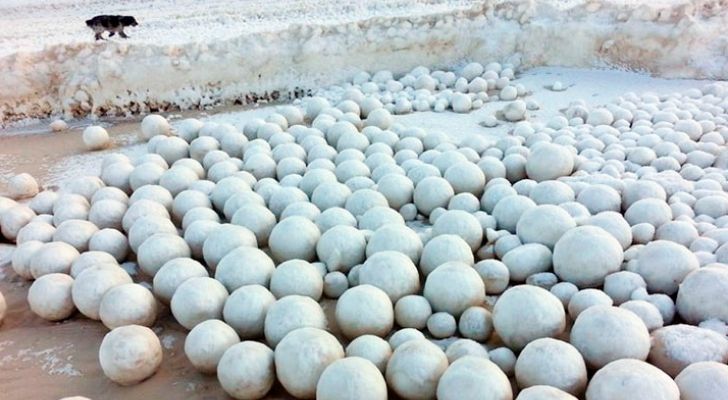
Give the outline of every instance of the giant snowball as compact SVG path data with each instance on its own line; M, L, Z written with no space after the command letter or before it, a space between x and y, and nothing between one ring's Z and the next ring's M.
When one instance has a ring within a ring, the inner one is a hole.
M102 298L99 308L99 316L103 324L110 329L126 325L131 325L152 326L156 319L157 315L157 303L151 291L140 284L128 283L113 287L107 291Z
M225 351L219 361L217 368L217 376L223 390L233 398L243 400L256 400L264 398L272 387L275 381L274 353L270 348L261 343L252 341L246 341L233 345Z
M448 181L440 177L431 176L423 179L417 183L413 195L414 203L421 214L427 216L435 209L439 207L446 207L450 199L455 194L454 190Z
M329 271L337 271L348 272L354 265L361 264L365 259L366 243L366 239L363 233L356 228L344 225L333 227L322 234L316 248L318 259L325 263Z
M327 367L335 361L344 357L344 351L341 345L333 335L321 329L307 327L294 330L283 338L275 349L275 366L278 379L287 392L298 398L305 399L312 399L316 397L316 387L322 374Z
M573 325L570 336L570 341L581 353L590 368L598 369L615 360L626 358L632 358L640 360L646 359L650 349L650 337L647 328L642 320L635 314L630 311L621 308L602 305L597 305L588 308L579 314Z
M207 277L209 276L206 268L202 264L195 260L188 258L176 258L167 262L158 270L153 279L153 293L159 300L165 304L169 304L177 288L185 281L194 277Z
M418 263L423 249L422 241L417 233L407 226L397 223L390 223L382 226L369 238L366 250L367 257L370 257L377 253L385 251L397 251L406 255L411 259L413 263Z
M290 295L298 295L310 297L318 302L323 292L323 279L321 271L309 262L297 259L293 259L279 264L272 272L270 283L270 292L277 298L281 298Z
M451 314L457 317L469 307L479 305L484 301L485 295L485 289L483 281L478 273L471 266L458 262L449 262L439 266L431 273L427 277L423 293L432 306L434 311L443 311ZM453 287L458 287L457 291L452 290Z
M224 285L229 292L231 292L242 286L247 285L256 284L268 287L272 275L276 269L275 264L266 253L255 247L241 246L231 251L219 262L215 271L215 278Z
M570 151L565 147L547 142L540 142L532 147L527 159L526 166L526 172L529 178L539 182L547 180L552 180L562 176L567 176L571 174L574 168L574 158Z
M191 257L191 251L185 240L181 237L174 234L160 233L152 236L145 240L138 249L137 254L137 261L141 269L148 275L153 277L162 266L167 262L173 259L181 257Z
M507 377L496 364L486 358L473 356L466 356L458 359L450 365L440 378L437 387L437 400L475 399L490 400L511 400L513 395L511 385Z
M449 261L458 261L472 266L474 262L473 252L467 242L459 236L454 234L443 234L430 239L424 247L420 261L420 269L424 275L427 275L440 265Z
M153 137L159 135L169 136L170 134L171 128L167 120L163 117L159 115L148 115L142 120L141 125L141 129L140 133L141 139L145 141L149 141Z
M222 321L215 319L211 319L200 323L193 328L188 334L185 340L184 347L185 354L194 367L200 372L209 374L216 372L219 362L226 350L240 341L238 336L234 329Z
M419 275L416 267L412 261L404 254L396 251L384 251L373 254L359 269L359 284L368 284L383 290L389 297L394 304L401 298L408 295L415 294L419 291L420 287Z
M438 382L448 366L448 359L444 352L434 344L424 339L411 339L398 346L393 353L387 365L386 374L386 379L389 386L397 395L407 399L430 399L435 398Z
M223 315L225 322L233 328L242 339L254 339L263 336L265 319L269 308L276 300L274 296L264 287L260 285L246 285L237 289L230 294L225 303L223 310Z
M316 257L316 245L320 238L321 234L317 226L313 222L306 218L298 216L292 216L281 221L272 229L269 239L269 245L274 259L280 262L295 259L300 259L313 262Z
M229 253L235 249L241 247L257 247L257 242L254 234L249 230L241 226L229 224L221 224L212 230L204 241L202 251L204 259L208 267L212 270L216 269L218 263Z
M386 382L382 374L372 362L366 359L358 357L348 357L333 362L323 371L317 384L316 399L323 400L384 400L388 399Z
M708 329L682 324L668 326L655 330L652 334L652 346L650 350L648 361L668 374L673 377L677 376L683 369L694 363L706 361L713 361L725 364L728 360L728 340L724 335Z
M327 323L326 317L322 308L317 302L309 297L295 295L291 295L279 299L268 308L264 324L264 332L266 340L271 347L275 348L284 337L291 332L299 328L310 327L321 329L326 329Z
M99 360L104 374L113 381L121 385L133 385L146 379L156 372L162 361L162 348L159 340L152 330L146 327L135 325L128 325L114 329L105 336L99 348Z
M718 319L724 321L728 321L728 285L728 269L712 267L703 267L687 275L680 286L678 291L676 304L678 313L688 323L695 324L711 319Z
M89 318L95 320L100 320L99 310L104 294L110 289L121 284L132 283L132 279L123 268L113 267L93 266L84 270L75 278L72 289L72 299L77 309L83 314Z
M394 321L394 315L392 302L385 292L371 285L362 284L349 289L337 300L335 316L337 323L343 334L349 338L355 338L363 335L370 334L382 337L386 335L391 331Z
M676 384L669 376L659 369L643 361L632 359L619 359L608 364L596 372L590 382L586 392L586 399L591 400L680 400L680 392Z
M520 388L525 388L537 385L546 385L555 387L576 396L581 395L586 387L587 381L587 371L585 363L579 351L569 343L550 338L542 338L529 343L519 354L515 367L516 379Z
M483 229L478 220L474 215L462 210L448 210L438 217L433 226L432 233L434 237L445 234L450 234L457 235L464 239L468 244L474 253L481 246L483 237Z
M622 248L618 241L611 235L601 228L593 226L580 226L567 231L558 241L554 247L553 258L554 272L563 280L573 283L580 288L602 286L605 276L620 270L624 256Z
M171 299L170 308L175 319L183 326L188 329L192 329L198 324L206 320L213 319L221 319L224 304L228 296L228 292L222 284L213 278L205 277L193 277L180 284Z
M109 146L111 142L108 132L103 127L99 126L90 126L83 130L82 137L84 144L88 150L100 150L105 148Z
M52 273L69 273L73 262L79 257L79 253L75 248L68 244L63 242L50 242L42 245L29 260L29 269L32 276L36 279L44 275Z
M71 292L74 280L70 275L59 273L51 273L43 276L33 282L28 291L27 299L31 310L37 315L44 319L51 321L59 321L67 318L71 316L75 310Z
M642 276L647 284L647 288L650 293L663 293L668 295L672 295L676 293L680 284L689 273L698 269L700 264L695 254L685 247L672 241L662 240L658 240L649 243L639 251L636 265L635 272Z
M22 173L17 175L16 175L9 179L7 184L9 195L12 199L22 199L35 196L39 191L39 187L37 182L33 176L27 173Z
M546 337L556 337L564 331L566 324L566 318L564 308L560 300L548 291L540 287L528 285L519 285L506 290L498 299L493 309L493 322L495 330L507 346L518 351L534 340Z
M565 233L576 226L576 222L567 212L560 207L553 205L541 205L527 210L520 217L516 226L516 232L522 243L539 243L553 249L554 246Z
M385 340L377 336L371 335L364 335L358 337L350 342L346 348L346 357L360 357L370 361L383 373L385 372L387 363L392 353L392 349L389 343Z
M675 379L680 391L681 399L686 400L709 400L718 399L728 393L728 366L722 363L709 361L693 363L684 369Z

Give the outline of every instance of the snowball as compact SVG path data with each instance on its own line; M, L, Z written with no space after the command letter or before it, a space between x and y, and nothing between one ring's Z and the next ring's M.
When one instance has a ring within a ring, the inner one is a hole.
M150 326L155 322L157 315L157 306L156 301L150 290L139 284L127 283L112 287L106 291L102 298L99 308L99 316L103 324L110 329L126 325L133 325Z
M223 315L224 319L237 333L242 339L254 339L262 336L264 331L264 322L269 308L275 302L275 298L265 287L258 285L247 285L239 288L232 292L226 301L223 310Z
M545 142L540 142L532 148L527 160L526 167L526 172L529 178L540 182L542 181L555 179L562 176L567 176L571 174L574 168L574 160L572 155L567 148L557 145Z
M537 206L531 199L527 197L513 194L500 198L492 209L492 216L496 219L499 229L503 229L512 232L516 232L517 228L517 224L523 214L528 210ZM485 196L488 196L487 191Z
M84 144L88 150L100 150L106 148L110 146L111 142L108 132L104 128L100 126L90 126L83 130L82 137Z
M370 257L377 253L385 251L398 251L406 255L415 263L419 262L423 247L422 241L415 231L404 225L396 223L394 224L387 224L381 227L369 238L366 250L367 257Z
M510 279L508 267L500 261L496 260L484 260L475 264L474 268L478 273L484 282L486 293L490 295L496 295L502 293L508 286Z
M267 287L275 270L275 265L268 255L261 250L255 247L242 246L234 249L224 256L217 266L215 273L215 279L224 285L229 293L244 285L258 284Z
M664 322L660 311L657 307L648 301L638 300L631 300L621 304L620 308L628 310L634 313L643 321L650 332L663 326Z
M412 181L406 177L398 174L387 174L377 181L377 191L383 194L387 201L389 206L395 209L399 209L406 204L411 203L413 199L414 189L414 185Z
M618 212L604 211L587 219L584 224L596 226L602 228L616 238L619 242L623 249L627 249L631 245L633 240L632 231L628 223Z
M37 279L44 275L54 273L69 273L72 263L79 257L79 252L72 246L64 242L49 242L40 247L30 259L28 265L29 270L33 278Z
M387 365L386 374L386 379L389 386L396 394L404 398L434 398L438 382L448 366L448 361L446 355L439 347L424 339L414 339L406 342L397 347L393 353Z
M657 368L643 361L631 359L621 359L610 363L595 373L588 386L585 397L591 400L651 400L655 399L674 400L680 399L680 393L677 385L669 376Z
M73 278L68 275L61 273L51 273L43 276L33 282L28 291L27 299L31 310L37 315L44 319L51 321L59 321L67 318L71 316L75 310L71 294L72 286L74 282Z
M329 271L341 271L346 272L355 265L360 264L365 260L366 240L363 233L356 228L344 225L333 227L322 234L316 246L316 252L319 259L326 264Z
M303 217L294 216L285 219L279 222L272 230L269 239L269 245L273 256L278 262L294 259L300 259L308 261L313 261L316 256L316 245L319 240L321 235L317 226L309 220ZM296 232L296 235L292 236L291 232Z
M384 291L394 304L404 296L417 293L420 287L419 276L417 269L413 262L405 254L394 251L382 251L374 254L368 258L359 271L359 283L372 285Z
M646 288L646 284L642 276L636 273L628 271L619 271L605 277L604 284L604 292L613 300L615 305L619 305L629 300L632 293L639 288Z
M554 271L561 279L576 284L579 288L601 286L606 276L619 270L624 257L621 245L615 238L599 227L589 226L580 226L567 231L559 240L554 247L553 256Z
M500 370L496 364L485 358L472 356L465 356L452 363L441 376L437 385L437 398L443 400L453 400L467 398L473 398L493 400L508 400L513 398L511 385L506 375ZM472 371L479 371L475 375Z
M437 207L446 207L451 197L455 194L454 190L448 181L443 178L431 176L423 179L416 185L413 196L414 203L417 207L419 212L427 216Z
M10 198L18 200L35 196L39 191L39 187L37 182L33 176L27 173L22 173L17 175L16 175L9 179L7 185L8 191Z
M649 198L635 201L626 211L624 216L628 223L632 226L643 223L647 223L657 228L666 223L671 221L673 217L671 208L664 201L653 198Z
M577 398L565 392L551 386L539 385L535 385L520 391L517 400L577 400Z
M457 317L470 306L480 305L484 299L485 293L485 289L483 281L475 270L469 265L454 261L443 264L438 267L431 273L427 277L423 293L432 306L433 310L438 311L445 311ZM452 287L459 287L457 292L452 292Z
M20 230L26 225L35 217L35 213L26 205L18 204L8 208L0 214L0 233L7 239L11 241L15 240Z
M728 322L728 310L725 306L728 302L728 269L707 267L692 272L686 276L679 288L676 301L677 311L684 320L692 324L697 324L702 321L716 318Z
M229 224L221 224L209 232L202 248L202 251L205 262L211 270L215 270L218 264L225 256L238 247L257 247L255 236L252 232L245 228L240 226Z
M185 340L184 347L185 354L195 368L202 373L213 373L217 371L218 364L226 350L240 341L235 331L229 326L222 321L215 319L211 319L200 323L193 328L188 334Z
M335 314L337 323L342 332L346 337L353 338L367 334L383 336L389 333L393 327L394 315L392 302L385 292L371 285L362 284L346 291L338 300Z
M517 359L513 351L506 347L500 347L495 349L494 349L489 352L489 359L499 367L506 375L511 376L513 375Z
M569 343L550 338L542 338L529 343L519 354L515 367L515 376L519 387L524 389L536 385L546 385L554 387L576 396L581 395L586 388L587 380L587 371L585 363L579 351Z
M551 269L551 252L548 247L538 243L531 243L518 246L507 252L502 258L503 263L508 267L510 279L515 282L523 282L530 276L534 274L547 271Z
M451 185L455 193L469 192L477 196L481 195L483 191L485 183L485 175L479 167L471 162L461 161L450 166L444 173L444 177Z
M116 328L105 335L99 349L99 360L104 374L111 380L121 385L133 385L146 379L156 372L162 361L162 348L159 340L151 329L136 325L129 325Z
M45 243L52 241L56 231L56 229L52 224L45 222L34 220L32 220L19 230L15 240L17 244L22 244L29 241L39 241Z
M707 361L692 364L684 369L674 380L680 391L680 398L686 400L708 400L717 399L725 395L728 391L728 366L717 362Z
M148 275L153 277L162 266L167 262L173 259L181 257L191 257L191 251L184 239L175 234L163 233L153 235L144 241L139 247L137 251L137 261L141 269Z
M568 213L558 206L552 205L541 205L528 209L522 213L516 226L516 232L522 243L539 243L553 249L554 246L565 233L576 226L574 219Z
M698 269L699 265L698 260L692 252L685 247L673 242L662 240L658 240L648 244L640 250L637 260L637 266L634 271L642 276L647 284L647 289L651 292L657 292L672 295L678 291L678 286L689 273Z
M142 120L141 125L140 138L145 141L149 141L153 137L159 135L169 136L171 129L169 124L163 116L159 115L148 115Z
M535 286L525 285L519 285L506 290L498 299L493 309L493 322L496 332L509 347L518 350L522 349L525 345L538 338L559 336L564 330L566 322L564 308L559 299L546 290Z
M521 100L516 100L506 104L501 112L503 116L507 121L514 122L524 120L526 117L526 103Z
M274 353L270 348L258 342L250 341L245 341L233 345L227 348L219 360L217 367L217 376L223 390L233 398L254 400L264 398L273 386L275 379Z
M153 291L156 297L165 304L169 304L177 288L186 280L195 277L208 277L208 273L204 266L198 262L189 258L175 258L167 262L158 270L153 279Z
M456 332L457 327L455 319L453 316L445 312L438 312L431 315L427 322L427 327L432 337L439 339L450 337Z
M652 334L652 346L649 353L649 362L673 377L677 376L684 368L696 362L715 361L724 364L728 361L728 340L725 336L710 330L689 325L680 324L668 326L655 330Z
M420 269L425 276L427 275L440 265L448 261L458 261L472 266L474 262L473 252L467 242L457 235L449 234L443 234L433 238L424 246L420 262Z
M606 211L612 211L619 212L621 209L621 198L619 194L616 190L609 186L601 184L587 186L579 192L576 200L587 208L591 214L597 214Z
M372 363L383 373L386 369L387 363L392 353L392 349L387 341L377 336L371 335L364 335L358 337L349 343L349 344L346 348L346 357L359 357L368 360Z
M347 276L344 273L337 271L327 273L324 277L323 290L324 295L329 298L336 299L342 295L348 288L349 284Z
M458 339L447 346L446 355L451 364L458 359L468 356L481 357L479 358L489 359L486 347L475 341L470 339Z
M624 358L632 358L640 360L646 360L650 347L650 340L649 333L645 325L639 317L630 311L616 307L599 305L590 307L583 311L575 321L573 325L569 341L580 351L590 368L601 368L613 361Z
M572 320L575 320L579 314L590 307L598 305L610 306L614 305L612 299L602 291L597 289L583 289L571 296L567 309Z
M60 119L55 120L49 124L50 129L54 132L58 132L63 131L68 129L68 124L64 121Z
M324 330L313 328L301 328L293 331L284 338L275 349L275 369L279 380L287 392L298 398L314 398L316 394L316 387L322 374L328 366L337 360L344 358L344 350L335 337Z
M129 207L122 220L122 226L125 231L129 232L134 223L139 219L146 216L155 216L167 219L169 219L169 213L165 207L159 203L149 200L144 199L136 202Z
M318 269L306 261L293 259L282 263L272 271L270 282L270 289L277 299L290 295L296 295L307 296L317 301L320 299L323 291L323 281L322 276Z
M193 277L186 280L179 285L173 295L170 304L171 311L177 321L183 326L188 329L194 328L197 324L210 319L221 319L223 307L228 296L228 292L222 284L213 278L205 277Z
M382 374L372 362L366 359L358 357L348 357L332 362L322 373L316 386L316 398L323 400L361 400L366 399L387 400L387 386Z
M327 321L321 306L317 302L309 297L295 295L291 295L277 300L276 302L269 307L265 318L264 331L266 340L274 349L278 344L289 333L300 328L309 327L321 329L326 329Z

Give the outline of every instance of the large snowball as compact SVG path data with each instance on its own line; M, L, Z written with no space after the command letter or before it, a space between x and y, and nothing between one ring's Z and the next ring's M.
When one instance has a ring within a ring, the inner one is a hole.
M279 222L272 230L269 239L269 244L273 258L280 262L295 259L300 259L313 262L316 257L316 245L320 238L321 234L317 226L313 222L306 218L298 216L294 216L285 219Z
M266 340L271 347L275 348L284 337L289 333L299 328L310 327L321 329L325 329L327 325L327 321L322 308L317 302L309 297L294 295L290 295L278 300L268 308L264 325L264 332Z
M442 207L446 207L450 199L455 194L454 190L448 181L443 178L432 176L424 178L420 181L415 188L413 198L419 212L424 215L428 216L435 208Z
M443 311L457 317L469 307L479 305L484 301L485 295L485 287L483 281L480 276L471 266L458 262L448 262L438 267L427 277L423 293L425 297L432 305L434 311ZM453 287L459 288L456 291L452 290Z
M141 139L145 141L149 141L153 137L159 135L169 136L171 131L171 127L167 121L163 116L159 115L148 115L142 120L141 125L141 129L140 133Z
M104 374L113 381L121 385L133 385L146 379L156 372L162 361L162 348L159 340L152 330L146 327L135 325L128 325L114 329L105 336L100 346L99 353L99 360Z
M264 287L260 285L247 285L239 288L231 293L225 303L223 310L223 315L225 322L231 326L238 334L243 339L255 339L263 336L265 319L269 308L276 300L274 296Z
M371 285L384 291L394 304L404 296L418 293L420 286L419 275L416 267L412 261L404 254L396 251L383 251L374 254L368 258L359 271L359 283Z
M615 360L626 358L632 358L640 360L646 359L650 349L650 337L647 328L642 320L632 312L621 308L602 305L596 305L588 308L579 314L573 325L569 341L581 352L589 367L597 369L602 367Z
M728 393L728 366L721 363L709 361L705 361L692 364L684 369L675 379L680 391L681 399L686 400L709 400L718 399Z
M152 236L145 240L138 249L137 254L137 261L141 269L148 275L153 277L162 266L167 262L173 259L181 257L191 257L191 251L185 240L181 237L174 234L160 233Z
M226 350L240 341L238 336L234 329L222 321L215 319L211 319L200 323L193 328L188 334L185 340L184 347L185 354L194 367L200 372L209 374L216 372L219 362Z
M440 265L449 261L459 261L472 266L474 262L473 252L467 242L457 235L449 234L442 234L428 241L424 247L420 261L420 269L424 275L427 275Z
M437 399L442 400L474 399L493 400L509 400L513 398L511 386L508 378L495 363L485 358L473 356L466 356L458 359L450 365L442 375L437 386Z
M116 286L108 290L104 295L99 306L99 316L103 324L110 329L126 325L133 325L150 326L155 322L157 315L157 303L151 291L144 286L132 283L127 283Z
M95 320L100 320L99 310L102 299L105 293L110 289L116 286L132 282L131 278L126 271L121 268L113 267L94 266L86 269L76 276L72 289L72 298L75 305L80 312L89 318Z
M565 329L566 321L564 308L560 300L548 291L539 287L527 285L519 285L506 290L499 298L493 309L493 323L496 331L506 345L518 351L536 339L547 337L554 337L560 335Z
M434 237L445 234L450 234L457 235L464 239L468 244L473 252L477 251L482 243L483 235L483 229L478 220L473 214L460 210L448 210L438 217L433 226L432 233Z
M153 292L156 297L165 304L169 304L177 288L185 281L194 277L209 277L208 273L205 267L197 261L189 258L177 258L169 261L164 264L155 275L153 279Z
M302 260L294 259L282 263L272 272L270 283L270 289L272 294L277 298L281 298L290 295L296 295L307 296L317 301L320 299L323 291L323 279L321 271L310 263Z
M110 146L111 142L108 132L103 127L99 126L88 126L83 132L82 137L84 144L88 150L100 150Z
M322 374L327 367L335 361L344 357L344 351L341 345L333 335L323 330L309 327L297 329L284 337L275 349L275 366L278 379L287 392L298 398L305 399L312 399L316 397L316 387Z
M554 205L541 205L536 207L528 209L521 215L516 226L516 232L522 243L539 243L552 248L565 233L576 226L574 219L563 209Z
M382 374L372 362L366 359L358 357L348 357L333 362L323 371L317 384L316 399L321 400L384 400L388 399L386 382Z
M275 381L275 374L274 355L273 351L262 343L251 341L245 341L233 345L226 350L220 359L217 368L217 376L223 390L233 398L243 400L256 400L264 398L272 387Z
M348 289L338 300L335 315L338 326L346 337L353 338L368 334L383 337L391 331L394 321L394 315L392 302L384 291L373 286L365 284Z
M213 278L205 277L193 277L180 284L171 299L170 308L176 320L183 326L188 329L192 329L198 324L206 320L213 319L221 319L224 304L228 296L228 292L222 284Z
M29 269L33 278L37 279L44 275L52 273L69 273L73 262L79 257L79 252L72 246L63 242L51 242L45 244L38 249L29 261Z
M215 270L219 262L230 252L239 247L257 247L257 242L253 233L244 227L230 224L221 224L212 230L204 241L202 251L205 262L210 269Z
M21 173L10 178L7 185L10 198L18 200L35 196L39 191L39 187L37 182L33 176L27 173Z
M75 310L72 298L71 292L74 280L68 275L60 273L53 273L41 277L32 283L28 291L27 299L31 310L37 315L44 319L51 321L59 321L70 317Z
M670 377L659 369L643 361L632 359L621 359L612 362L605 366L595 373L590 382L586 392L586 399L591 400L676 400L680 399L680 393L678 387Z
M579 351L569 343L550 338L542 338L529 343L519 354L515 367L516 379L520 388L525 388L537 385L546 385L555 387L576 396L581 395L586 387L587 381L587 371L585 363Z
M448 366L448 359L444 352L434 344L424 339L411 339L398 346L395 350L387 365L386 374L386 380L392 390L401 397L409 399L430 399L435 397L438 382Z
M383 373L385 372L387 363L392 354L392 349L389 343L385 340L377 336L371 335L364 335L358 337L349 343L346 349L346 357L360 357L370 361Z
M662 240L659 240L649 243L639 251L636 268L633 270L643 277L647 285L647 289L651 293L657 292L672 295L676 293L680 284L689 273L698 269L700 264L696 256L687 248L679 244L670 241Z
M611 235L601 228L593 226L580 226L566 232L554 246L553 259L554 272L563 280L573 283L580 288L602 286L605 276L620 270L624 256L622 248L618 241Z
M215 271L215 278L224 285L229 292L231 292L242 286L256 284L268 287L271 277L276 269L274 262L266 253L255 247L242 246L231 251L219 262Z
M390 223L382 226L369 238L366 250L367 257L372 257L374 254L385 251L397 251L406 255L411 259L413 263L418 263L422 252L423 247L422 242L419 236L415 231L404 225L397 223Z
M567 176L571 174L574 168L574 158L571 153L566 147L546 142L541 142L533 146L526 162L526 172L529 178L539 182L547 180L552 180L562 176Z
M366 240L364 233L353 227L343 225L333 227L322 234L320 240L316 246L316 250L319 260L325 263L329 271L338 271L347 272L355 265L360 264L365 260Z
M678 291L676 304L678 313L687 323L696 324L709 319L718 319L724 321L728 321L728 286L728 271L724 268L704 267L687 275L680 286Z
M725 336L711 330L684 324L678 324L664 327L656 330L652 333L652 345L649 355L649 362L673 377L677 376L682 370L691 364L704 361L715 361L725 364L728 360L728 340Z

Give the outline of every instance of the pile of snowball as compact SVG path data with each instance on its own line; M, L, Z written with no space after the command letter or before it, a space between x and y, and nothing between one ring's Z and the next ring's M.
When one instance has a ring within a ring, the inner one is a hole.
M202 373L216 374L223 389L236 399L263 399L277 380L289 394L302 399L387 399L388 389L403 399L468 399L523 400L716 399L728 393L728 151L728 87L717 85L661 96L629 93L606 106L592 109L577 101L546 123L522 121L497 140L476 134L456 143L446 134L396 124L391 112L414 109L469 111L488 90L511 106L526 89L511 84L512 69L471 63L456 74L419 67L396 81L388 71L358 75L337 104L322 97L308 98L241 126L187 119L172 125L156 114L143 119L140 130L149 152L136 160L114 153L104 159L100 177L72 178L58 192L41 191L31 177L19 176L9 183L15 198L33 197L27 204L0 197L0 226L5 239L18 243L11 262L17 275L33 281L27 296L32 311L50 321L64 320L77 312L110 328L98 351L102 370L114 382L130 386L153 375L162 361L162 349L152 327L164 306L189 333L183 346L190 363ZM334 319L328 322L320 301L336 298ZM515 96L502 95L507 87L515 88Z

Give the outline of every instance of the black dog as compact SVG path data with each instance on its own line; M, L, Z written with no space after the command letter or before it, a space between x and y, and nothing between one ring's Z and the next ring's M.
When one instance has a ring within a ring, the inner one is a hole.
M123 38L128 38L123 29L128 26L137 26L138 24L134 17L130 16L108 15L101 15L85 21L87 26L95 32L95 39L98 40L104 39L101 35L106 31L110 32L109 37L113 37L116 32Z

